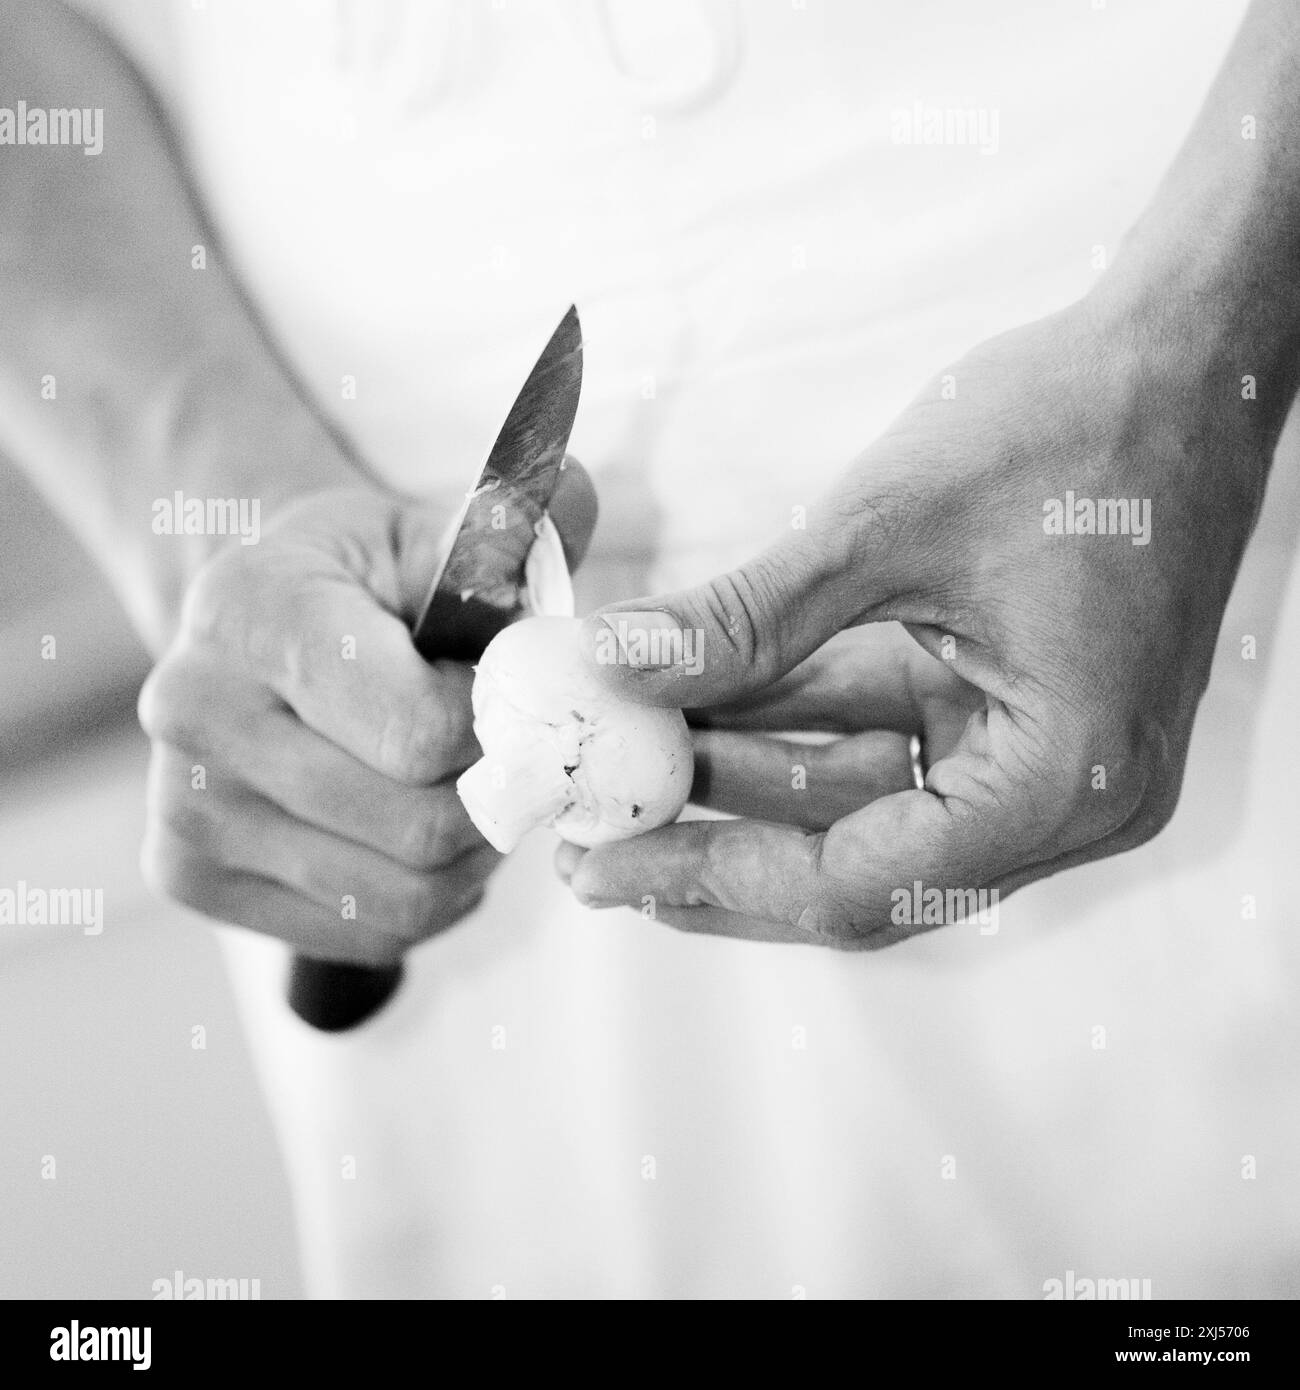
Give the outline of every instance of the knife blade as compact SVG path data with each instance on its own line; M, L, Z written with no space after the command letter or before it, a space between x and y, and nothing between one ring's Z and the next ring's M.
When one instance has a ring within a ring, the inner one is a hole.
M561 471L578 404L582 379L583 343L576 307L571 306L549 340L510 410L476 482L467 495L450 544L414 630L415 645L425 656L475 660L493 636L522 611L524 566L539 521L546 512Z
M473 487L468 491L412 635L415 646L426 659L476 660L493 637L525 610L524 565L558 482L579 401L582 381L583 341L576 306L570 306L540 355L512 405ZM355 1027L381 1009L402 982L403 965L375 968L296 955L290 971L287 1002L304 1021L323 1031L336 1032Z

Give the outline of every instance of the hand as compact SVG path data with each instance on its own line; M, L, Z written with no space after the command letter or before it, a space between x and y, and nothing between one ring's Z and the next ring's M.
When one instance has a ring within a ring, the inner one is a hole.
M480 755L471 727L469 666L446 661L423 662L408 631L427 593L451 511L357 487L316 493L288 506L271 521L257 546L228 545L203 566L187 592L178 634L145 684L140 700L140 718L153 743L143 861L144 875L159 891L211 917L280 938L311 956L382 966L473 910L499 857L477 834L455 794L454 777ZM551 508L572 568L580 561L595 521L594 493L582 467L570 460Z
M749 563L694 590L619 605L588 621L594 645L602 618L659 609L644 625L701 636L703 668L600 665L605 679L633 700L686 707L701 725L696 799L754 819L684 823L586 853L563 845L556 864L580 900L595 907L654 900L654 915L690 930L846 947L887 945L923 928L893 910L914 883L946 890L1012 889L1053 872L1142 844L1168 822L1176 803L1196 707L1207 682L1220 619L1262 498L1267 466L1285 410L1241 398L1250 354L1223 337L1174 332L1166 319L1132 302L1095 295L1054 316L987 342L950 370L956 398L935 383L855 464L807 523ZM1074 499L1135 499L1128 534L1048 534L1054 501L1063 506ZM906 735L926 732L930 762L924 790L913 789ZM770 732L826 729L844 737L827 747L787 746ZM796 763L807 767L807 789L791 786Z

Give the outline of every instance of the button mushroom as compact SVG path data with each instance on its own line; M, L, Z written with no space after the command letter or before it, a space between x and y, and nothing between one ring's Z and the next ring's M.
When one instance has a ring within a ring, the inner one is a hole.
M494 637L478 664L472 694L474 729L485 755L459 778L456 788L474 824L497 849L508 853L532 827L548 823L567 841L586 847L633 836L673 821L685 805L693 777L693 752L689 732L680 710L652 708L624 701L607 690L580 644L581 620L572 617L533 616L513 624Z

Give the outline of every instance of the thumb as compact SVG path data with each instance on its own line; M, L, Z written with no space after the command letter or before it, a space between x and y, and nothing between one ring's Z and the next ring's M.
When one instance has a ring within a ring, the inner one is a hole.
M689 708L728 702L763 688L797 665L841 629L859 620L867 609L888 595L873 591L870 556L855 524L840 518L828 518L821 524L783 539L743 565L694 588L606 607L589 617L584 624L584 646L604 681L623 696L647 704Z
M598 505L595 489L590 476L580 462L571 455L566 455L560 477L548 508L552 520L559 534L570 571L576 571L584 558L597 521Z

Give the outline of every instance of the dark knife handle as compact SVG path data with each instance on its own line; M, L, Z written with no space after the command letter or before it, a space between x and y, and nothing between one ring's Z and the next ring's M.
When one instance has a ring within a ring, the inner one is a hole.
M294 957L291 965L287 996L289 1005L302 1020L321 1031L330 1032L346 1031L361 1024L382 1008L397 990L404 976L402 963L384 969L318 959L299 954Z

